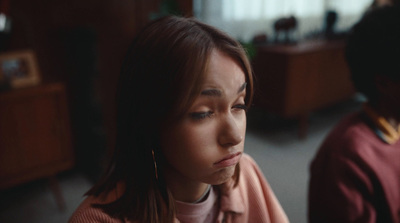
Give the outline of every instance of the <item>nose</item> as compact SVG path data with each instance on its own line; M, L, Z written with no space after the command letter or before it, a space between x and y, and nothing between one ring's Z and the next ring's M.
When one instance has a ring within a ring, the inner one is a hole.
M244 136L245 132L246 122L245 118L241 117L235 117L231 114L229 114L224 117L221 121L220 125L220 129L218 137L219 144L224 147L230 147L238 144L244 140Z

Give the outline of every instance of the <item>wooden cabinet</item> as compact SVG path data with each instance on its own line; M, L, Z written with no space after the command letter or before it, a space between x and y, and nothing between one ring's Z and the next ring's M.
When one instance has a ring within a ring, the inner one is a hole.
M306 121L308 114L313 111L336 103L349 98L355 93L351 82L349 72L344 56L345 41L314 41L288 45L281 45L261 46L257 48L257 53L254 59L253 64L256 80L255 105L287 118L299 118L302 122L300 135L303 135Z
M30 88L15 90L0 93L0 189L6 188L38 178L51 177L62 171L72 168L74 164L74 158L71 143L71 139L65 89L62 84L49 84Z

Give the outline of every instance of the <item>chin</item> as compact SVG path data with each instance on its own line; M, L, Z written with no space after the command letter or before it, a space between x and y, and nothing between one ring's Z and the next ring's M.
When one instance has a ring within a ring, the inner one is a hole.
M227 167L222 169L218 171L214 174L212 182L209 182L209 184L215 185L219 185L225 183L230 180L233 176L235 172L236 165L232 165L234 166Z

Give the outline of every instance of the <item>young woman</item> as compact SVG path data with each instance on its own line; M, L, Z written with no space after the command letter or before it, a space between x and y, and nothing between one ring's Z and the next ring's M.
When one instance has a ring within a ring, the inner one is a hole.
M216 29L193 19L173 17L166 17L150 23L136 38L125 59L120 78L117 111L117 142L114 156L105 177L90 190L86 199L71 217L70 222L211 222L288 222L287 217L255 162L247 155L243 153L246 124L246 110L252 100L253 82L251 67L243 49L239 43Z

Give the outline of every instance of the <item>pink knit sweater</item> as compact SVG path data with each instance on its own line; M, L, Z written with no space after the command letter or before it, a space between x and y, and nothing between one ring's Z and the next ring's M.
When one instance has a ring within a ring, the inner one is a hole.
M241 174L239 183L237 187L233 188L233 182L226 183L220 187L221 191L219 195L219 208L216 221L218 223L244 223L248 222L267 223L285 223L289 222L287 217L265 178L254 160L245 153L241 159L240 163L241 169ZM116 223L120 223L120 220L112 218L101 210L90 206L94 203L104 202L95 197L88 196L75 212L70 219L69 223L97 222ZM117 197L115 196L107 199L111 201ZM179 223L180 219L176 219L175 222Z

